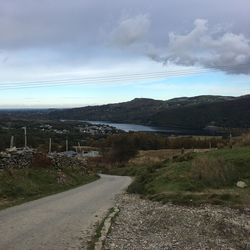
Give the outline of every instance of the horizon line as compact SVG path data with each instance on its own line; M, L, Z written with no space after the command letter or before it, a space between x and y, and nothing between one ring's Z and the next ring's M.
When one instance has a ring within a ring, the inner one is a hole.
M183 96L175 97L163 100L162 99L158 99L143 97L137 97L126 101L116 102L111 102L99 104L100 103L92 104L84 104L65 106L52 106L54 105L48 106L37 106L33 105L29 106L23 106L23 107L19 105L13 106L9 107L11 106L1 107L0 105L0 109L1 111L16 110L40 110L59 109L65 109L80 108L90 106L99 106L111 104L123 103L132 101L136 99L149 99L159 101L168 101L173 99L186 98L190 98L206 96L228 97L235 98L242 97L250 95L250 92L249 94L239 95L229 95L231 96L225 95L209 95L203 94L205 95L187 96Z

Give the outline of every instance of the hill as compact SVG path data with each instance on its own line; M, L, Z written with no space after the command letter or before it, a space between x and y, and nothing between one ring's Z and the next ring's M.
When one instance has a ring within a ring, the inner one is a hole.
M97 106L89 106L81 108L68 109L53 111L48 116L53 119L68 119L89 120L93 120L119 122L125 122L142 124L147 122L150 116L164 110L167 107L164 101L142 98L137 98L132 101L114 104L110 104Z
M243 96L236 98L211 102L201 102L197 104L191 105L184 105L180 107L175 107L171 109L167 109L151 116L153 124L160 126L182 127L183 126L187 128L195 128L199 129L210 125L222 127L246 128L250 128L250 96Z
M106 121L125 123L132 123L148 125L152 125L166 127L175 127L201 129L209 125L228 127L242 127L240 128L250 127L250 95L238 97L202 95L204 96L174 98L166 101L142 98L137 98L131 101L120 103L95 106L90 106L79 108L56 110L52 110L48 115L48 119L66 119Z

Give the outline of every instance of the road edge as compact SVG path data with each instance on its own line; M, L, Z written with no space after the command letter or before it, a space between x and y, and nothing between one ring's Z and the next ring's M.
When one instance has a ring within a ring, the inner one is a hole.
M118 214L120 212L120 208L117 206L113 206L115 207L110 208L108 212L101 222L99 222L96 226L95 232L91 240L88 245L88 250L102 250L107 236L110 231L110 229L112 225L114 219Z

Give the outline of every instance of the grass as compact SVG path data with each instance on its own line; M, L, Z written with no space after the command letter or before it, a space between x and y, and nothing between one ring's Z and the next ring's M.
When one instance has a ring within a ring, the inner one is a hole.
M107 216L103 219L102 220L102 221L97 224L96 227L95 231L91 239L88 243L87 250L95 250L95 245L97 241L98 241L101 236L101 232L104 225L105 220L107 217Z
M130 158L129 164L132 165L141 165L147 163L147 164L149 163L153 164L161 162L165 159L168 158L172 158L172 157L177 155L180 154L181 150L179 149L160 149L158 150L140 150L136 156L131 159ZM189 151L191 151L190 149Z
M94 174L89 175L82 172L81 168L63 168L60 174L64 176L64 181L60 183L58 180L58 170L51 168L29 168L27 169L12 169L0 171L0 209L19 204L28 201L40 198L48 195L53 194L67 190L90 182L98 179L98 176Z
M231 149L221 149L203 153L189 153L164 162L152 165L127 166L127 167L113 169L111 173L126 175L131 175L135 176L135 181L128 187L128 192L133 193L137 193L154 200L165 202L171 202L180 204L200 204L204 203L221 204L231 206L250 206L250 147L240 147ZM240 180L246 182L248 187L244 189L236 188L236 182Z
M87 249L88 250L93 250L95 249L95 245L99 239L102 235L102 230L104 226L105 221L109 216L110 214L114 212L114 208L110 208L106 215L100 222L96 224L96 226L94 234L93 234L91 239L88 244ZM117 215L116 213L115 217L112 218L112 223L113 221Z

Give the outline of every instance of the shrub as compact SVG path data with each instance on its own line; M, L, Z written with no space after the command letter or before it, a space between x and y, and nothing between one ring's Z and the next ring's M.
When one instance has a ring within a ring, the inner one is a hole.
M145 188L144 184L135 180L134 182L130 184L127 190L129 193L144 194L145 192Z
M174 157L173 158L173 162L180 162L189 161L193 159L194 158L194 154L192 153L187 153L182 155L178 155Z
M130 158L134 157L137 153L137 149L134 144L133 140L130 138L126 136L117 136L113 141L110 153L110 158L112 162L127 162Z
M245 133L244 135L243 133L240 139L240 145L245 146L250 146L250 133Z
M149 184L153 179L153 178L151 174L152 168L148 167L147 168L142 170L139 175L138 174L133 182L132 182L128 188L128 192L130 193L145 194L146 194L148 190L146 186L147 186L148 182Z
M51 166L52 165L51 161L52 160L48 158L46 154L41 153L37 153L33 155L32 162L32 167L39 168L46 168Z

